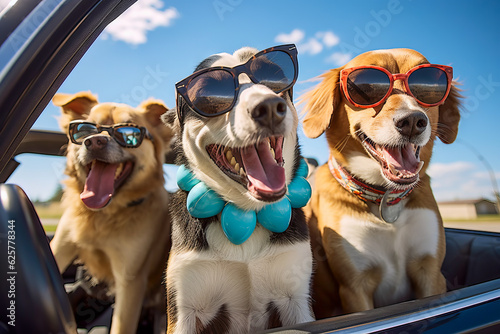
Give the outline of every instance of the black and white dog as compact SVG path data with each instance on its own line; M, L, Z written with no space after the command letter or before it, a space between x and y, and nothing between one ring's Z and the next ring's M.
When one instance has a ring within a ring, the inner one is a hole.
M174 196L171 210L173 219L172 244L166 276L168 312L168 333L243 333L305 322L314 320L310 304L310 285L312 270L312 258L307 227L302 210L292 204L290 224L279 227L281 233L271 231L260 223L260 209L289 198L290 182L299 174L300 158L297 136L298 116L292 101L292 89L297 77L297 52L294 45L286 45L260 51L247 47L239 49L232 55L225 53L213 55L201 62L194 73L177 84L177 110L164 114L163 119L166 124L177 130L177 162L190 172L195 182L202 182L225 203L229 203L242 213L225 223L219 212L198 215L188 210L191 194L182 187ZM247 214L257 212L257 220L243 239L235 242L225 227L231 225L238 231ZM207 201L209 211L218 205ZM196 199L195 204L206 199L202 196Z

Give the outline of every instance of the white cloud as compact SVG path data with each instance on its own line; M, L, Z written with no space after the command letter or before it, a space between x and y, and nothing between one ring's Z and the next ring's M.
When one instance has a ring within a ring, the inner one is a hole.
M317 32L315 36L319 39L322 40L323 44L328 48L330 48L340 43L340 38L331 31L327 31L325 32Z
M476 166L470 162L460 161L449 163L432 163L427 170L427 173L433 178L439 179L445 176L460 174L467 172L470 172L476 168Z
M298 43L303 40L303 39L305 35L304 31L303 31L299 29L294 29L290 34L282 33L276 36L275 39L276 42L281 43L287 44L290 43Z
M474 175L479 178L487 179L491 180L491 173L485 170L483 171L479 171ZM500 179L500 172L493 172L493 177L497 179Z
M4 0L0 0L0 12L4 9L9 5L11 6L16 2L18 1ZM11 3L12 1L12 5Z
M336 52L326 58L326 60L328 63L332 63L336 65L336 66L340 66L344 65L352 59L352 55L349 53Z
M299 81L297 81L297 84L302 84L313 83L317 83L323 80L322 79L320 76L316 76L311 78ZM298 95L300 95L299 93Z
M302 43L297 46L300 53L307 53L311 55L315 55L319 53L323 50L323 46L318 40L314 38L310 38L306 43Z
M173 6L162 11L163 1L159 0L140 0L133 5L118 18L106 27L103 34L103 38L111 37L116 40L120 40L133 45L144 44L147 40L147 32L162 26L166 27L171 25L173 20L180 16L177 10Z
M320 53L326 48L332 48L340 43L340 38L332 31L318 31L313 36L306 39L306 35L304 31L300 29L295 29L288 33L281 33L275 37L275 41L279 43L295 43L300 53L303 54L316 55ZM351 54L336 52L327 59L328 62L332 62L339 65L342 65L351 59Z
M469 162L461 161L450 163L432 163L428 168L427 172L431 178L431 185L437 201L443 201L463 199L471 199L486 198L493 199L493 188L491 180L488 173L484 171L484 168ZM497 183L500 178L500 172L496 172Z

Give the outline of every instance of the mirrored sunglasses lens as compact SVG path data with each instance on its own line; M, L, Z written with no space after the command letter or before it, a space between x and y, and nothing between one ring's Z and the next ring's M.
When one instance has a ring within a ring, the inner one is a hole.
M390 87L390 80L386 73L376 69L367 68L365 69L359 69L352 72L348 75L347 82L347 90L349 95L353 101L360 105L372 105L383 99Z
M196 77L188 83L187 92L188 97L194 107L206 114L217 114L227 110L231 107L235 96L235 88L233 76L229 72L222 70L213 70L215 71L206 72Z
M119 127L114 129L114 136L117 141L121 144L126 146L130 146L134 147L139 145L141 142L142 136L141 131L139 128L131 127Z
M270 88L275 92L280 92L289 87L293 82L295 75L295 69L293 60L288 54L282 51L273 51L259 56L250 62L250 70L255 79L260 83Z
M74 141L78 143L83 143L84 139L90 136L98 133L97 127L95 125L86 123L80 123L82 124L78 124L74 125L73 130L71 135Z
M448 86L448 80L445 71L434 67L425 67L417 70L410 74L408 81L409 89L416 99L427 104L432 104L439 103L445 96Z

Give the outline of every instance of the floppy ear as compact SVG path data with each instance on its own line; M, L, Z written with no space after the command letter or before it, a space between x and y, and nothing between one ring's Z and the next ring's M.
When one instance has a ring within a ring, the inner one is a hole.
M147 120L151 125L156 126L162 123L161 118L162 115L169 110L169 109L162 100L154 99L148 99L140 104L137 108L143 110L145 116Z
M458 133L458 127L460 119L460 100L462 97L459 92L461 91L456 87L457 83L453 82L450 92L444 104L439 107L439 117L437 134L441 141L446 144L454 143Z
M305 135L311 138L317 138L329 127L331 118L335 109L336 109L342 99L340 89L340 71L345 67L340 67L329 71L320 76L323 80L315 88L301 96L299 99L299 104L306 103L304 111L306 115L303 121L303 127Z
M62 112L62 116L59 120L59 122L61 129L66 130L70 121L78 119L86 119L92 107L98 103L97 97L90 92L80 92L75 94L69 94L59 93L55 94L52 100L53 104L57 106L61 107Z
M156 99L149 99L139 104L138 108L143 114L146 120L151 126L154 130L156 136L161 136L162 140L167 143L172 139L172 129L164 126L162 120L162 115L166 113L169 109L162 100Z

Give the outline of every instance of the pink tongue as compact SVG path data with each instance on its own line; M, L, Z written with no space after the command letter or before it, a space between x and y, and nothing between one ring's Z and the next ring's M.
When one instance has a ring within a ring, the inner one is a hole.
M278 165L272 156L267 143L263 142L258 145L257 149L253 146L245 148L241 152L242 161L246 171L250 183L247 189L251 192L259 195L270 196L281 193L286 185L285 172L284 168Z
M415 152L411 144L408 144L403 147L393 148L387 148L383 149L383 154L386 161L390 164L396 169L400 171L406 171L411 173L415 173L419 165L420 160L416 158Z
M109 164L96 160L93 164L88 176L87 177L84 190L79 196L86 206L92 209L99 209L104 207L110 200L114 192L114 176L119 164Z

